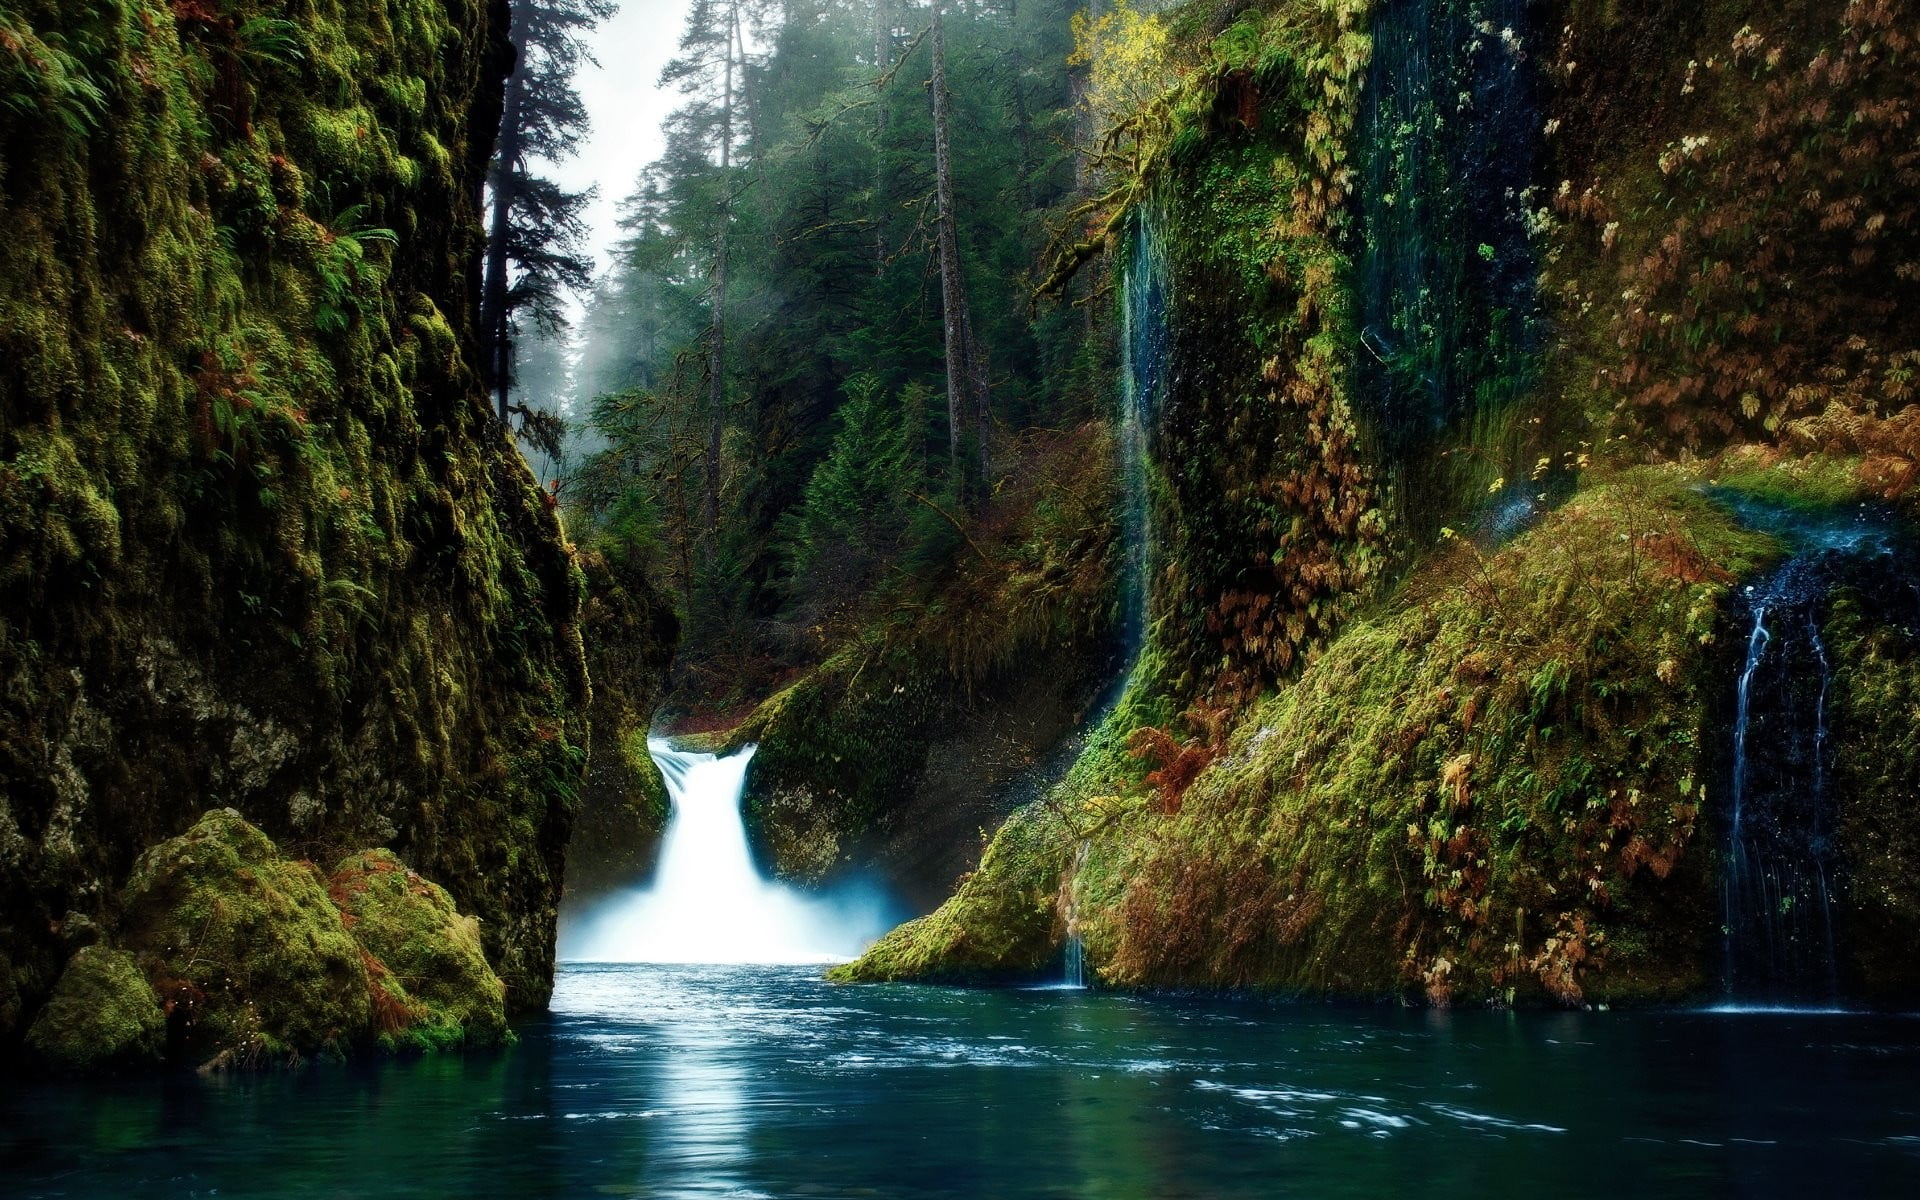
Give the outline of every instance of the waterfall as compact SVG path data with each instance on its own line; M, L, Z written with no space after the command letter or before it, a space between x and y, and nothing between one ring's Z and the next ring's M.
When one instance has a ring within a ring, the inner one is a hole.
M1151 520L1147 478L1149 431L1167 394L1169 357L1167 266L1153 214L1144 206L1133 213L1121 290L1122 356L1118 422L1123 509L1122 516L1123 573L1120 583L1119 667L1076 734L1058 745L1022 788L1028 799L1037 799L1062 778L1085 747L1090 736L1114 713L1131 685L1146 642L1152 568ZM1085 987L1087 974L1074 900L1075 879L1091 848L1083 840L1065 884L1067 902L1064 965L1064 986Z
M665 779L672 809L652 882L614 897L568 927L560 956L573 961L688 963L804 963L841 961L854 958L891 926L894 916L878 891L851 885L818 896L764 878L753 861L740 806L753 747L726 757L674 750L665 740L649 740L648 748Z
M1818 628L1830 581L1823 551L1795 557L1744 593L1751 622L1737 687L1723 893L1726 992L1729 1000L1837 1002L1839 992L1832 920L1832 887L1837 863L1831 834L1832 802L1827 786L1826 704L1832 677Z
M1167 266L1152 214L1145 207L1134 214L1130 252L1124 270L1122 297L1123 350L1120 430L1125 511L1123 530L1126 559L1123 598L1122 633L1128 668L1120 681L1123 687L1145 639L1149 588L1152 571L1149 503L1146 478L1149 429L1165 399L1169 353Z
M1728 1004L1838 1004L1842 992L1833 913L1845 866L1835 842L1836 797L1832 795L1832 754L1828 709L1835 669L1821 632L1835 585L1868 586L1896 578L1905 570L1889 521L1867 509L1809 514L1719 492L1747 526L1768 530L1788 544L1792 557L1740 593L1748 636L1735 691L1722 878L1723 986Z
M1077 892L1078 873L1083 868L1091 847L1090 841L1082 840L1076 855L1073 872L1067 884L1065 968L1063 983L1067 988L1084 989L1087 985L1084 942L1080 931Z

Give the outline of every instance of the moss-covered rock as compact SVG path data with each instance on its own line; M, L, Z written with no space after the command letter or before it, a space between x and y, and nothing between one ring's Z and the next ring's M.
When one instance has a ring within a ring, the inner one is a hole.
M1051 782L1038 798L1016 810L993 834L974 869L960 879L952 895L933 912L891 931L857 960L828 972L836 982L931 981L972 984L1016 982L1041 976L1058 964L1065 937L1085 933L1079 885L1093 840L1116 846L1123 840L1115 824L1127 821L1139 806L1121 796L1142 786L1143 766L1125 750L1128 730L1165 717L1163 662L1150 651L1134 664L1125 693L1090 735L1063 777Z
M444 889L407 868L390 850L378 849L351 855L337 866L329 881L329 890L353 938L373 957L368 966L376 991L373 1014L378 1034L390 1045L438 1048L462 1044L490 1045L508 1037L503 984L485 960L476 919L461 915Z
M1647 471L1646 461L1723 451L1724 482L1806 506L1873 495L1913 508L1914 450L1914 191L1896 169L1913 151L1912 4L1560 4L1489 24L1478 4L1268 0L1251 5L1189 6L1167 17L1165 90L1118 117L1112 198L1135 210L1128 282L1164 272L1168 384L1150 406L1154 647L1167 669L1158 697L1187 716L1139 722L1130 739L1154 773L1112 794L1056 792L1055 837L1089 843L1000 861L970 877L944 910L889 937L848 978L1021 972L1034 961L1025 939L1073 914L1090 960L1110 983L1238 986L1465 1001L1637 1001L1696 994L1716 979L1718 811L1733 650L1722 635L1732 583L1779 550L1690 492L1711 473ZM1833 727L1848 795L1836 834L1856 864L1842 891L1856 949L1847 965L1876 996L1913 995L1912 653L1904 630L1875 628L1874 603L1835 602ZM1049 870L1059 870L1057 914L1026 915ZM1029 809L1018 837L1049 826Z
M156 845L139 858L125 891L121 941L136 957L168 1009L175 1041L186 1056L244 1065L294 1059L316 1053L339 1054L366 1035L374 1015L368 954L347 928L313 865L282 858L272 840L232 809L210 811L189 832Z
M61 1070L91 1071L153 1063L159 1060L165 1048L167 1018L159 999L134 957L124 950L98 944L82 947L66 965L50 1000L39 1013L27 1034L27 1047L39 1059Z
M961 879L953 896L932 913L894 929L854 962L831 969L828 977L838 982L922 981L964 983L997 982L1039 975L1058 955L1062 932L1057 900L1062 872L1072 855L1071 844L1046 809L1025 809L1003 825L981 857L978 869Z

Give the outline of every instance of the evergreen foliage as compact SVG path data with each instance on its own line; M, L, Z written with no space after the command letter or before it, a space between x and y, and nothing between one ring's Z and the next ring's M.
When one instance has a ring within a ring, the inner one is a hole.
M512 0L510 34L518 59L508 80L496 153L489 175L490 235L483 282L482 331L488 342L487 370L503 424L518 414L521 435L531 448L551 458L558 455L563 434L549 411L511 404L510 396L515 379L515 345L520 338L535 334L550 338L566 327L565 296L592 287L592 262L583 248L583 209L592 194L566 190L538 169L575 154L588 128L588 116L572 81L575 70L590 59L585 40L595 25L615 12L613 0Z
M1009 441L1034 428L1060 428L1103 412L1106 398L1091 385L1105 334L1093 311L1030 312L1027 297L1050 223L1075 186L1068 2L949 9L943 15L955 258L973 329L964 383L983 385L948 419L930 27L934 13L924 5L820 2L776 5L701 0L664 78L688 96L668 124L669 146L626 201L626 237L611 273L594 295L582 333L579 408L592 410L592 429L577 437L564 492L588 521L629 520L644 510L689 623L685 670L716 660L765 681L820 655L822 622L840 629L940 582L994 490L1006 488L1023 460Z

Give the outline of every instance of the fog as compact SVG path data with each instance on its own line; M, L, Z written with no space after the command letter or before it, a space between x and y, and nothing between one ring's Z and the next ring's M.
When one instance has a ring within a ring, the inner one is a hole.
M574 80L593 122L578 155L553 167L549 173L569 190L599 189L587 212L588 244L601 273L608 267L613 245L619 240L618 205L631 192L642 168L664 152L663 120L682 99L676 89L659 87L660 71L676 51L689 4L688 0L623 0L617 13L593 32L591 41L599 66L583 65Z

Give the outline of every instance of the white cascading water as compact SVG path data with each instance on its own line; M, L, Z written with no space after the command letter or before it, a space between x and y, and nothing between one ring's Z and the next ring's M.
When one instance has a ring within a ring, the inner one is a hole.
M806 893L763 877L753 863L740 808L753 747L727 757L675 750L664 740L649 740L649 751L664 775L672 807L654 878L645 886L617 895L571 924L565 935L560 957L571 961L602 962L795 964L845 961L857 956L893 924L885 899L874 890L850 885L825 894Z

